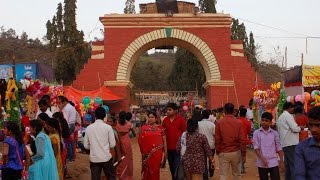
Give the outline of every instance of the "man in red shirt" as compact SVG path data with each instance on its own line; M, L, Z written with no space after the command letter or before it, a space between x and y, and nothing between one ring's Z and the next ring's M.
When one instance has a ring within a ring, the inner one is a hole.
M246 160L246 145L250 144L249 143L249 139L248 136L251 132L251 122L247 119L246 118L247 109L243 107L239 109L239 113L240 115L239 119L242 124L244 140L245 142L241 149L241 155L242 153L241 162L241 173L245 173L245 165L244 167Z
M163 124L162 124L165 129L167 144L167 148L168 158L170 170L172 177L173 180L174 178L175 171L180 162L180 154L177 153L176 148L178 140L184 131L186 131L186 120L181 116L177 114L178 112L178 107L176 103L169 103L167 106L167 117L163 120Z
M229 168L231 164L232 169L232 173L234 177L234 180L241 180L240 166L241 152L241 148L244 144L244 139L242 127L242 123L233 116L234 105L230 103L224 104L224 109L226 116L220 119L216 125L215 134L215 144L216 152L219 157L220 179L227 179L229 172Z

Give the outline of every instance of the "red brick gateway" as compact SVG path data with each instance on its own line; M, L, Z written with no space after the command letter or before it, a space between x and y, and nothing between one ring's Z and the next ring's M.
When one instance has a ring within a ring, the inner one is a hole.
M77 76L76 80L73 83L73 87L78 89L91 90L96 89L103 85L108 87L112 92L124 98L125 99L109 106L114 113L120 110L129 110L131 89L133 85L130 81L131 72L134 65L142 54L152 48L163 46L177 46L187 49L195 55L202 65L206 76L206 83L202 85L206 90L206 98L208 108L215 108L220 107L227 102L233 102L235 106L244 105L248 105L248 101L252 96L252 89L257 83L259 87L266 87L266 85L261 79L244 55L243 45L241 41L237 41L231 40L231 34L230 27L232 19L230 15L226 14L214 14L181 13L172 15L162 14L108 14L99 18L104 27L104 41L93 43L92 57Z

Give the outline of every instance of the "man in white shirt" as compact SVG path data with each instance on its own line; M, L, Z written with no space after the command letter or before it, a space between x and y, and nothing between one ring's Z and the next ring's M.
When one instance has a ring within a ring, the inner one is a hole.
M101 170L103 169L104 173L108 180L116 180L116 173L113 164L112 154L111 156L110 150L115 147L116 144L113 130L111 126L103 122L103 120L106 116L106 112L104 108L98 107L95 111L96 121L92 124L87 127L84 139L84 147L90 150L90 158L91 180L101 180Z
M213 123L209 120L210 112L209 110L204 110L201 112L202 120L198 122L198 126L199 132L200 133L206 136L211 150L214 155L215 152L215 143L214 139L215 131L215 124ZM209 179L208 176L208 167L212 167L211 166L211 161L209 161L209 166L206 162L206 169L204 174L203 175L203 179ZM214 170L210 168L209 169L209 173L211 178L212 177L214 173Z
M45 113L51 118L52 118L52 114L53 115L48 106L48 104L46 100L45 99L41 99L38 103L39 108L37 112L36 117L37 118L39 114L44 113Z
M62 96L58 96L57 103L62 113L68 124L70 132L70 136L73 136L74 134L75 129L76 117L77 113L75 108L71 105L66 97ZM69 141L66 143L67 153L67 159L69 162L73 162L75 158L74 153L75 143L77 142Z
M283 106L284 111L279 117L276 124L280 137L280 142L284 153L285 171L285 179L288 180L293 180L294 178L294 166L295 148L296 146L299 142L299 132L305 128L303 127L299 127L295 121L295 120L292 114L293 112L293 104L290 102L286 102Z
M64 117L66 120L68 124L70 129L70 133L73 133L75 128L76 119L76 115L77 113L75 108L71 105L66 97L62 96L58 96L57 103L59 107L61 112L63 113Z

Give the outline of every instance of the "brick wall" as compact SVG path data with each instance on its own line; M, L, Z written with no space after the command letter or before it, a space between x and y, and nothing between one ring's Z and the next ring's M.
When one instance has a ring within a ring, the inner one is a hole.
M216 28L184 28L183 30L191 33L197 36L208 44L215 56L219 66L221 75L221 80L233 80L234 76L235 86L238 96L239 105L247 105L249 100L252 96L252 89L255 85L256 73L255 71L245 57L237 57L231 56L231 43L236 43L230 39L230 28ZM96 60L90 59L78 75L76 80L74 81L73 86L78 89L92 90L100 87L106 81L115 81L120 58L130 43L143 34L159 29L160 28L105 28L104 49L104 59ZM237 106L237 104L234 87L208 87L207 92L207 99L210 108L218 108L229 100ZM126 110L129 108L130 100L130 89L127 87L109 87L112 91L118 95L126 98L119 103L110 105L111 109L113 108L117 110ZM265 85L258 74L258 84L261 89L265 88L269 85ZM244 51L238 50L236 52L242 52ZM100 78L100 85L99 82L98 75Z

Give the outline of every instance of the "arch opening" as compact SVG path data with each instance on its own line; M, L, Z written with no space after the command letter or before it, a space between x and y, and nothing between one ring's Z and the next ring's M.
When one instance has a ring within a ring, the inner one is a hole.
M134 65L141 55L150 49L161 46L176 46L184 48L188 50L195 55L201 64L204 70L207 82L210 81L217 81L221 80L221 77L219 67L215 57L213 53L206 43L196 36L188 32L182 30L176 29L170 29L172 30L164 29L159 29L161 30L156 30L143 35L134 40L128 47L123 54L120 60L117 72L117 81L130 81L131 72Z

